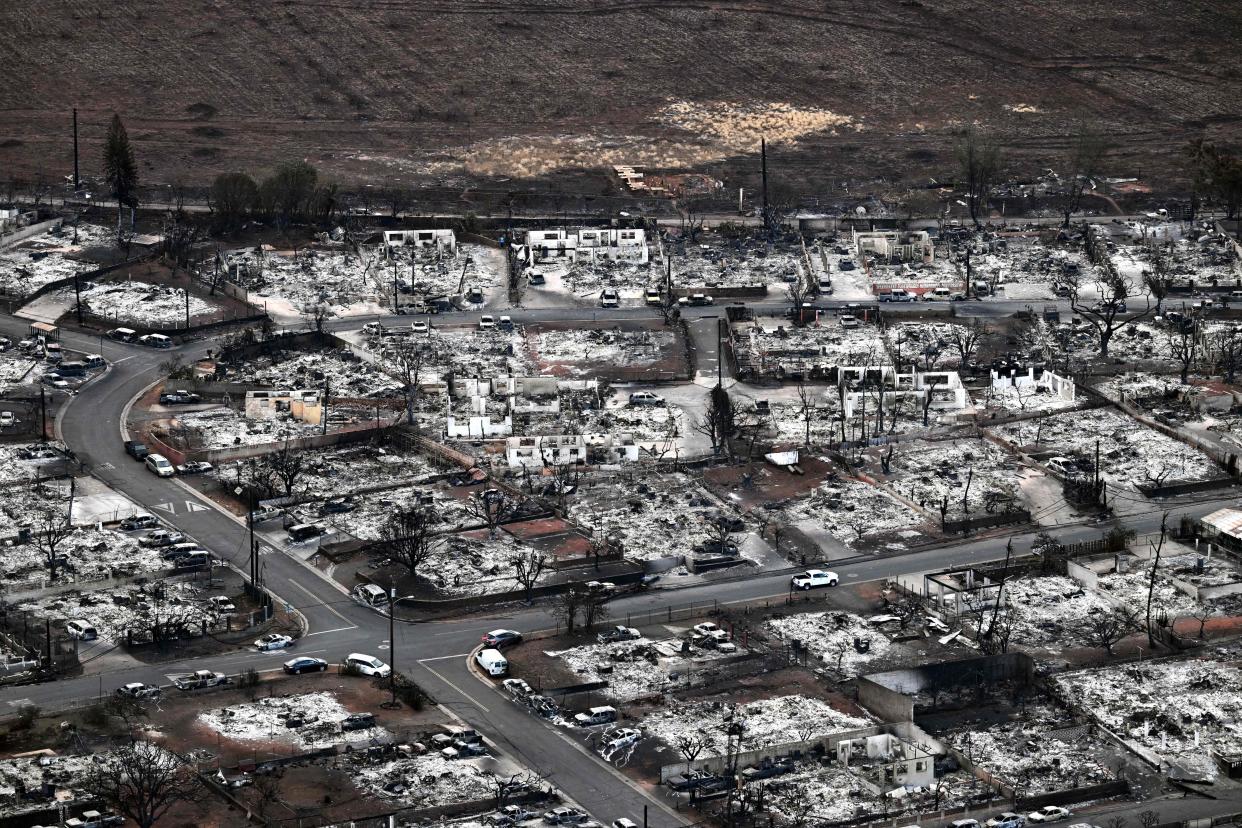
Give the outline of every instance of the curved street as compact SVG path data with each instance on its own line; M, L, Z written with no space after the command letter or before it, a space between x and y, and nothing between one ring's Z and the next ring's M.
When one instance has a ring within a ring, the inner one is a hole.
M355 604L341 587L279 549L263 546L261 556L266 585L306 619L306 633L293 652L337 661L353 650L379 655L428 690L438 702L604 821L624 816L641 821L645 806L650 826L673 826L687 823L658 796L638 786L557 728L530 714L469 671L468 656L483 633L500 625L530 633L554 626L546 609L537 605L434 622L397 624L395 642L388 642L388 617ZM176 353L187 360L204 356L215 342L207 338L166 352L109 342L101 344L110 369L81 389L62 409L57 425L59 435L75 453L82 467L244 571L248 547L246 526L174 479L157 478L122 452L122 430L128 403L161 377L161 365ZM205 667L230 673L278 668L285 654L237 651L198 660L171 661L29 687L13 687L0 691L0 703L17 707L35 697L44 708L109 693L130 680L166 684L168 675ZM724 604L785 600L789 574L779 572L678 589L660 589L616 599L610 609L617 620L657 617L671 607L714 600ZM901 574L1005 558L1005 537L960 542L883 557L863 556L834 565L845 583L856 583ZM580 317L582 310L514 310L514 320ZM61 339L68 347L92 352L101 349L99 338L65 330ZM1100 537L1100 526L1065 526L1055 533L1066 542ZM1232 501L1231 497L1185 504L1173 514L1205 514ZM1141 534L1159 528L1160 514L1154 509L1127 524ZM0 334L22 336L28 322L10 317L0 317ZM590 312L599 318L651 315L641 308ZM459 313L440 316L439 322L470 321L474 315ZM1016 550L1029 549L1031 534L1013 535ZM691 309L695 317L718 316L720 308ZM408 324L410 316L381 318L392 324ZM336 321L330 327L358 326L364 320Z

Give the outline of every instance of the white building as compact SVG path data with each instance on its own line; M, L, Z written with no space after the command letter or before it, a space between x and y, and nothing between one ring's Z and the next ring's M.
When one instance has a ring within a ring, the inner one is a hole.
M412 246L425 249L437 249L453 254L458 246L453 229L431 229L429 230L384 230L384 243L388 247Z
M898 260L902 262L914 262L931 263L934 258L934 248L928 231L877 230L873 231L864 231L852 230L853 242L856 253L860 260L869 254L885 260Z
M965 409L969 403L969 396L956 371L939 371L900 373L890 366L868 367L844 366L839 368L838 383L854 390L848 390L844 396L844 415L851 418L866 398L868 410L875 411L878 407L878 399L882 389L885 407L889 408L901 398L914 399L921 406L925 404L929 410L939 412ZM857 385L865 372L869 381L867 389Z
M252 419L280 419L287 416L305 423L317 425L322 424L323 412L321 393L317 390L283 390L255 391L246 392L244 412L246 417Z
M596 261L600 260L621 261L643 264L649 262L649 251L644 229L628 228L558 228L527 231L524 251L528 263L532 265L542 261L559 258L574 261Z
M586 434L582 435L552 435L533 437L509 437L506 449L506 461L511 468L541 468L547 466L579 464L598 464L605 465L635 462L639 459L640 448L629 435Z
M1045 391L1066 401L1074 401L1076 396L1076 387L1074 381L1047 370L1043 371L1039 377L1035 377L1033 367L1029 367L1026 374L1001 375L995 370L990 372L993 393L1001 393L1006 387L1014 387L1030 393Z

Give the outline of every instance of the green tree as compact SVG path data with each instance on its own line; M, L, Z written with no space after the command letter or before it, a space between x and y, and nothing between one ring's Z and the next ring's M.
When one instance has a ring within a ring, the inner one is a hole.
M105 142L103 163L106 178L111 194L118 200L118 228L121 220L121 207L126 206L133 207L137 206L136 189L138 178L137 167L132 147L129 141L127 132L119 116L115 113L110 124Z
M294 161L281 164L272 175L265 179L259 189L259 200L264 210L280 224L285 225L302 216L311 206L312 197L316 195L318 175L314 167L303 161Z
M240 172L218 174L213 183L210 192L210 204L214 212L215 222L218 230L231 231L236 229L254 207L258 199L258 187L250 175Z

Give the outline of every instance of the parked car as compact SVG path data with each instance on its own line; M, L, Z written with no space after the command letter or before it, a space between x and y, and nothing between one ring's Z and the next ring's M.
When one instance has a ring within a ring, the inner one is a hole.
M1068 818L1071 814L1070 810L1060 806L1050 805L1029 813L1026 817L1027 821L1034 823L1048 823L1060 821Z
M791 583L794 588L805 590L822 587L832 587L837 586L839 579L835 572L813 569L791 578Z
M391 667L376 657L367 654L357 653L351 653L344 660L345 668L355 669L364 676L388 677L391 673Z
M486 674L493 677L504 676L508 670L508 660L495 648L483 648L475 656L475 661Z
M116 695L137 699L156 699L160 697L161 691L159 687L139 682L132 682L124 685L115 690Z
M607 752L612 752L636 743L641 739L642 735L641 731L633 728L622 728L613 732L611 736L605 744L604 747Z
M198 394L183 390L176 390L174 391L167 391L160 394L159 401L160 405L183 404L192 404L202 402L202 397Z
M987 820L985 824L987 828L1023 828L1026 821L1022 815L1012 812L1005 812Z
M215 611L223 613L231 613L236 611L236 605L228 596L219 595L208 598L208 602Z
M429 323L423 320L416 320L411 323L411 331L416 334L425 334L429 332L430 328Z
M125 453L137 460L142 461L149 455L149 448L139 441L127 440L124 444Z
M161 555L162 559L174 563L191 554L197 552L206 552L195 543L191 542L182 542L169 545L162 548Z
M294 642L291 636L276 633L271 633L260 637L254 642L254 646L261 651L270 651L284 649L290 646Z
M657 288L647 288L644 292L644 296L645 304L649 306L659 306L663 305L663 293L661 289Z
M482 643L487 647L497 649L502 649L506 647L516 645L522 641L522 634L518 631L507 629L498 629L487 633L482 638Z
M629 397L629 404L632 406L656 406L663 405L665 401L664 398L649 391L632 392Z
M201 474L210 472L213 468L211 463L204 461L190 461L175 467L176 473L180 475Z
M490 315L484 315L479 318L478 326L482 330L496 329L496 321L494 316Z
M153 333L138 337L138 343L145 346L154 348L163 349L172 348L174 343L170 337L160 334Z
M860 322L853 314L842 314L839 318L840 323L843 328L850 329L855 329L860 327Z
M612 643L621 641L634 640L642 637L640 631L634 628L623 626L616 626L608 630L598 634L597 639L599 643Z
M96 629L89 621L78 619L66 622L66 631L70 637L76 639L84 641L92 641L98 639L98 634Z
M326 671L328 664L324 659L312 657L303 656L286 661L283 665L283 669L287 673L296 675L307 672L322 672Z
M703 782L711 778L711 775L702 771L690 770L685 773L673 775L666 780L666 784L674 791L679 792L686 792L697 789Z
M957 820L950 823L950 828L980 828L980 824L977 819L970 818Z
M376 726L376 716L372 713L365 712L349 714L341 723L341 729L345 732L367 729Z
M0 428L6 428L15 426L19 421L13 411L4 411L0 413Z
M601 307L608 308L614 308L619 307L620 301L619 291L612 288L607 288L602 291L600 299Z
M678 300L679 305L692 306L709 306L714 304L714 297L700 293L695 293L688 296L682 297Z
M185 542L186 538L182 533L165 529L157 529L150 532L143 538L139 542L141 546L152 548L159 548Z
M702 637L718 637L723 634L727 639L728 633L716 624L712 622L705 622L695 625L692 629L693 634Z
M170 461L162 455L157 453L149 453L145 459L145 463L149 471L159 477L172 477L175 473L175 468Z
M639 828L638 824L635 821L628 818L619 818L612 821L611 828Z
M543 817L543 822L554 825L576 825L585 821L589 818L587 814L575 808L567 807L559 807L546 812Z
M107 337L115 341L130 343L135 342L138 336L136 330L120 327L111 330L106 333Z
M616 721L618 717L617 710L611 706L599 706L590 708L587 712L576 714L574 717L575 724L581 727L587 727L611 723Z
M526 681L516 678L510 678L502 681L502 687L515 697L522 698L529 696L533 694L533 689Z
M530 270L527 275L528 283L532 286L543 286L546 282L546 278L544 274L538 271Z
M122 520L119 525L120 529L124 531L130 531L156 528L159 524L158 519L151 515L142 514L131 516Z

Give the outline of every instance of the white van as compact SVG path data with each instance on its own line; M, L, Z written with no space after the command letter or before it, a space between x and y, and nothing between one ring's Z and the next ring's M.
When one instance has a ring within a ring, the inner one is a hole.
M508 663L504 656L496 649L482 649L476 654L475 659L481 668L489 675L494 677L506 675L508 669Z
M383 588L377 585L376 584L360 584L355 587L351 594L354 600L368 607L386 606L388 602L388 594Z
M169 337L162 334L153 333L139 337L138 342L143 345L148 347L164 349L173 348L173 340Z
M157 453L152 453L147 455L145 462L147 466L148 470L160 477L172 477L175 473L175 468L165 457Z

